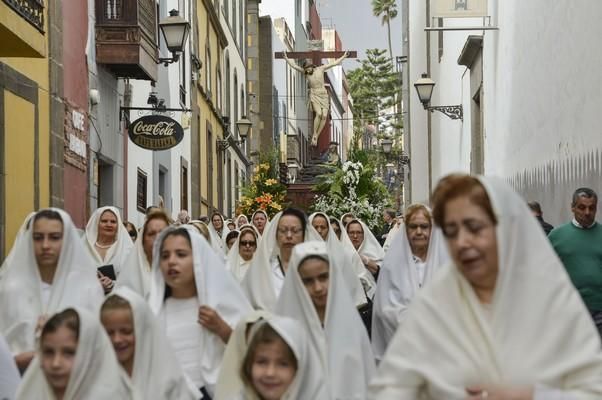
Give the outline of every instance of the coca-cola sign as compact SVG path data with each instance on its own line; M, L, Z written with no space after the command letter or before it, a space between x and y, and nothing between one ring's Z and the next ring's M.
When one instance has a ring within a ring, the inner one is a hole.
M182 141L184 134L182 126L176 121L169 117L161 115L148 115L140 118L134 121L129 125L128 132L130 139L137 145L145 149L156 151L169 149L175 146Z

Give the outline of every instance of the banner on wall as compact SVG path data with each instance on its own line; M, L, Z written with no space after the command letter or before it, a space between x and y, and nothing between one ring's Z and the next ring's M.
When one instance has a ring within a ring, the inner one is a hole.
M453 18L476 17L484 17L488 16L487 9L487 0L432 0L431 4L432 6L432 17L437 18Z

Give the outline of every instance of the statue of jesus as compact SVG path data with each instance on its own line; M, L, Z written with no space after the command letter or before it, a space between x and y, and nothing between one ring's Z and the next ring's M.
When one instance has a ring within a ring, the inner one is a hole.
M312 110L315 113L311 143L312 146L317 146L318 138L325 125L330 107L330 102L328 93L325 87L324 74L326 70L338 65L348 56L348 51L341 57L332 62L325 65L316 66L311 62L306 63L303 68L299 66L288 58L286 52L284 52L284 58L289 66L294 69L305 74L309 89L309 97Z

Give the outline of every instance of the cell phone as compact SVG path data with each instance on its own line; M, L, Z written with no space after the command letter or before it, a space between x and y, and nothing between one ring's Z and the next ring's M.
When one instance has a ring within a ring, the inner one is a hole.
M114 281L116 280L116 275L114 267L111 263L110 265L104 265L97 268L97 269L102 275L107 277Z

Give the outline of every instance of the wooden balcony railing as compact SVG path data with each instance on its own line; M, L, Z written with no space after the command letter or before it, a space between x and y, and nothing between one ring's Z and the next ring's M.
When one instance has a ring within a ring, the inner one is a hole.
M44 4L43 0L3 0L3 2L13 9L17 13L21 16L28 22L42 33L44 33Z

